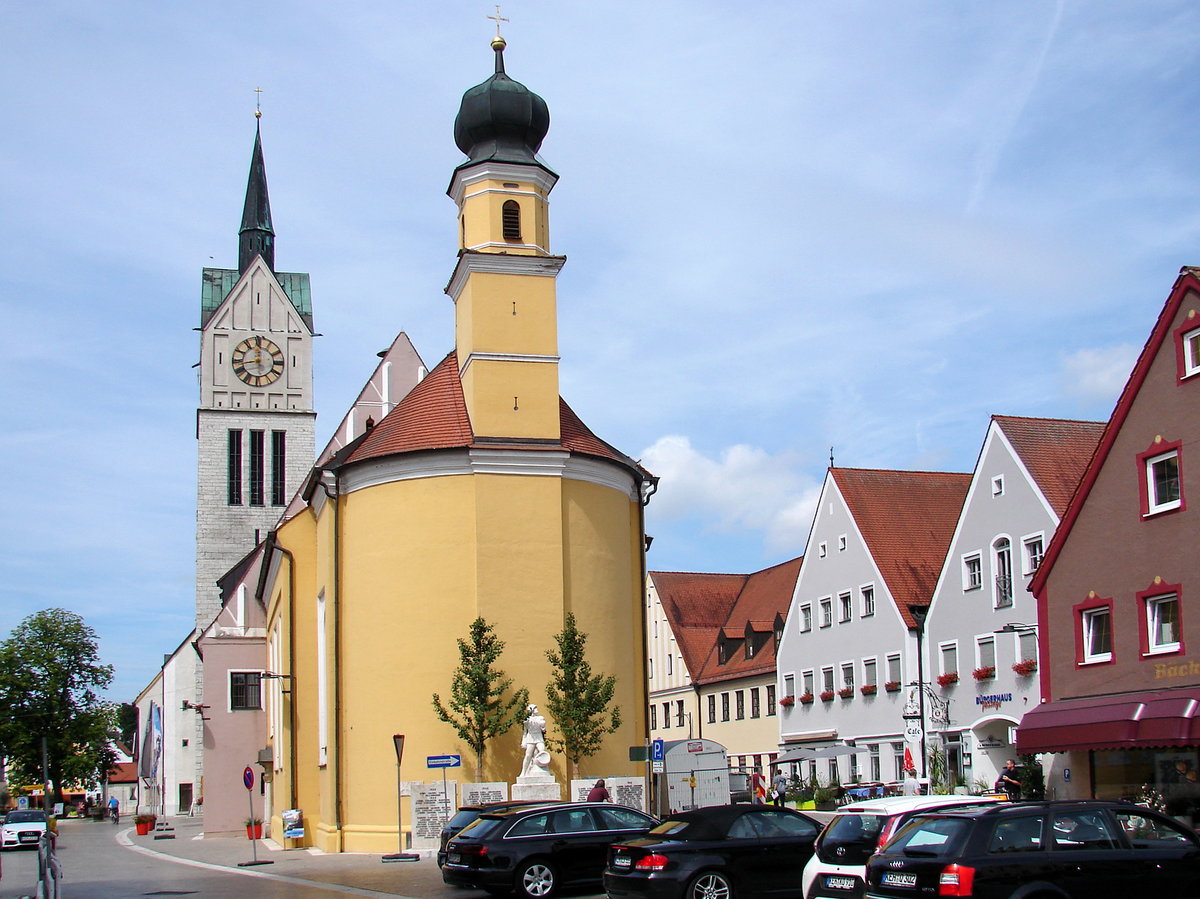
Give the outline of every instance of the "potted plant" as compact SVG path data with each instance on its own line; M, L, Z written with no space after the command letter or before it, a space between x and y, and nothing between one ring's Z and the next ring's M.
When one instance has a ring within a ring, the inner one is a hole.
M943 688L948 687L958 682L959 676L957 671L950 671L939 675L936 679L937 684Z
M830 690L825 690L820 695L820 699L824 702L831 702L835 695L834 691Z
M884 684L884 688L886 692L891 693L898 692L901 687L900 681L889 681Z
M262 823L262 819L257 817L250 817L245 820L247 839L257 840L262 838L262 834L263 828Z
M1037 671L1037 661L1034 659L1023 659L1012 665L1012 670L1019 676L1029 676Z
M983 666L973 670L972 674L975 680L980 681L993 679L996 674L996 670L995 666Z
M820 810L827 811L836 809L837 805L837 789L831 786L820 787L814 791L814 804L816 810Z
M803 704L812 704L814 700L814 694L811 692L806 692L799 697L799 701Z
M134 820L135 830L138 835L147 835L156 823L156 814L142 813L135 815Z
M865 696L872 696L876 694L877 690L877 684L865 684L860 687L860 692Z
M845 686L837 691L840 698L847 699L851 698L854 694L855 690L853 686Z
M779 705L784 708L789 708L793 706L795 702L795 697L791 695L783 696L779 701Z

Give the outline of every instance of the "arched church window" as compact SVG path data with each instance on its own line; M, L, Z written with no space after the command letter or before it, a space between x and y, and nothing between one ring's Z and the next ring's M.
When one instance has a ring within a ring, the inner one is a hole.
M521 240L520 205L514 200L507 200L502 207L502 217L503 237L507 240Z

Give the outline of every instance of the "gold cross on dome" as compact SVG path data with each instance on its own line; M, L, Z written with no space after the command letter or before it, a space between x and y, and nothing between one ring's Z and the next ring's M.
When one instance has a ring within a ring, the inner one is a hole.
M254 89L256 96L256 107L255 118L261 118L261 96L262 90L259 86Z
M496 21L496 37L501 37L501 22L506 22L510 21L509 19L501 16L500 11L500 6L498 3L495 7L496 13L493 15L485 17Z

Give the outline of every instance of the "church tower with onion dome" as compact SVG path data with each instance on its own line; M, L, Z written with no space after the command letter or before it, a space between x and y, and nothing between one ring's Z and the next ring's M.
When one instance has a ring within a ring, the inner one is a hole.
M306 508L281 525L273 538L267 577L269 669L282 675L268 687L275 826L285 808L304 808L307 842L328 851L392 852L399 842L424 849L419 831L397 837L397 808L382 799L380 776L398 764L393 735L405 735L399 780L428 783L427 756L460 755L463 767L449 771L451 786L473 783L476 758L469 745L433 712L432 696L448 697L459 658L457 645L481 616L506 646L494 665L544 711L552 670L546 656L570 613L587 639L586 658L594 672L615 675L621 724L581 766L581 776L642 775L641 766L628 759L628 746L642 744L646 734L644 625L641 611L645 569L644 507L657 481L641 465L594 434L559 395L556 278L566 259L551 252L548 199L558 177L537 155L551 121L546 102L505 72L504 39L493 39L495 72L464 94L454 128L455 142L467 158L453 170L448 192L456 206L458 239L446 292L454 305L455 347L386 417L311 474L304 492ZM522 768L521 727L487 742L482 781L512 785ZM561 754L554 754L549 770L564 788L574 773ZM402 819L410 830L412 808L406 799ZM551 715L546 736L559 734Z

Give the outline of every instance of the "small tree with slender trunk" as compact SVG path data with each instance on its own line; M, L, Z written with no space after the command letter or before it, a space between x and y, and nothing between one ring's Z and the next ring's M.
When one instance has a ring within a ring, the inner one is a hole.
M526 688L517 689L506 701L503 696L512 688L512 680L494 665L506 644L494 634L494 627L478 616L471 624L468 639L457 639L460 662L452 677L449 709L445 708L437 692L432 697L433 707L439 719L451 725L462 740L468 744L476 757L476 782L483 780L484 755L488 740L503 734L525 717L529 694Z
M555 673L546 689L550 718L561 736L546 740L549 745L563 752L570 764L573 777L577 777L579 762L599 751L605 736L618 730L621 724L620 708L612 704L615 691L615 677L593 673L585 655L587 635L578 630L574 613L566 614L563 630L555 636L557 650L547 650L546 655Z

